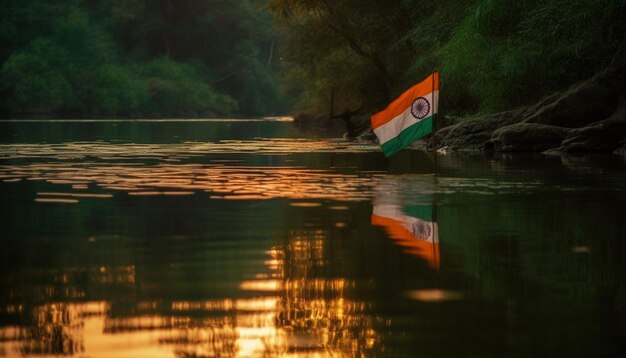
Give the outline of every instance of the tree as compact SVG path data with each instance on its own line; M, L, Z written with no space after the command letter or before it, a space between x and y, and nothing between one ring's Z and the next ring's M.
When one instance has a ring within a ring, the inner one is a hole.
M436 70L440 71L445 98L441 104L443 113L462 115L508 109L529 103L584 79L606 66L626 36L626 24L623 20L626 5L625 1L507 0L488 0L438 1L406 0L394 2L375 0L270 0L270 8L278 17L287 37L284 59L289 62L288 89L299 92L299 110L327 114L330 93L339 93L343 108L363 108L367 114L381 109L393 98L414 83Z
M357 107L363 107L368 111L379 109L395 96L419 79L436 69L439 45L455 25L454 19L464 15L464 2L401 1L397 2L344 0L332 2L324 0L271 0L270 5L290 34L288 41L286 58L306 76L315 77L315 84L322 78L326 80L318 97L320 104L332 89L344 95L353 94L346 102ZM341 68L343 73L337 73L336 68ZM438 21L446 16L447 21ZM352 66L353 70L344 71Z
M273 58L275 34L264 0L64 0L19 2L12 0L0 0L4 20L0 26L0 53L3 81L0 87L2 112L18 116L36 114L80 116L185 116L241 114L256 115L280 113L284 108L277 89L279 65Z

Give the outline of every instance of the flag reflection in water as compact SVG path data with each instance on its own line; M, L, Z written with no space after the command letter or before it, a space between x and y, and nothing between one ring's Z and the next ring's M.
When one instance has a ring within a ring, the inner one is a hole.
M417 199L423 200L409 203L403 203L401 195L401 181L396 179L385 179L379 186L373 203L372 224L383 227L390 239L402 247L403 251L426 261L431 268L439 270L440 260L438 229L435 216L436 208L433 194L419 195Z

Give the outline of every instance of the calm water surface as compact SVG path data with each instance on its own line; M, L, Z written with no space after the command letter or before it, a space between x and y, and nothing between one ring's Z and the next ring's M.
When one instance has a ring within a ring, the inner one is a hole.
M439 155L435 177L429 154L407 150L387 161L375 145L301 133L289 122L277 120L214 120L210 121L52 121L0 122L0 356L153 357L275 356L510 357L560 356L617 357L626 355L626 163L622 157L552 158L537 156L487 158L473 155Z

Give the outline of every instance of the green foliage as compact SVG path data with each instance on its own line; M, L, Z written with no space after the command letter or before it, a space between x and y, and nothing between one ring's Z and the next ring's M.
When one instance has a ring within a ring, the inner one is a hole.
M409 86L437 69L440 46L465 12L464 1L448 2L406 1L394 2L344 0L335 2L319 1L275 0L270 2L271 9L277 14L289 34L286 57L292 64L291 71L297 71L306 85L313 85L296 105L303 111L309 106L319 107L323 113L328 106L331 90L335 93L340 107L351 109L362 108L370 112L381 108Z
M77 0L32 0L28 1L10 0L0 0L0 15L2 19L0 22L0 62L2 63L14 53L20 50L34 39L45 34L49 34L52 29L54 29L59 19L66 17L76 6Z
M10 57L2 66L0 73L0 87L5 94L3 98L6 106L10 106L24 113L49 113L54 112L62 108L64 104L70 101L72 90L71 86L64 76L44 59L34 54L28 53L18 53Z
M140 114L150 102L150 98L148 88L145 81L135 76L129 68L115 64L107 64L98 68L92 75L91 88L85 92L92 96L88 102L93 103L92 112L99 114L131 116Z
M267 65L261 62L258 54L258 50L252 42L244 41L235 45L231 69L234 74L234 80L229 85L229 93L239 93L240 108L243 113L253 113L255 108L260 110L265 113L271 113L279 104L276 99L278 98L276 80L267 69Z
M236 99L239 104L238 109L240 114L253 115L275 113L283 108L277 90L278 69L272 53L276 37L272 24L272 18L264 8L265 1L257 0L203 0L163 1L164 6L155 6L147 0L115 1L111 11L116 24L115 28L123 48L134 54L136 58L148 61L156 57L165 56L175 61L193 65L205 78L207 82L214 90ZM225 103L226 108L232 104Z
M0 80L0 113L21 117L36 114L83 116L192 116L234 114L253 115L285 113L288 103L295 103L296 111L328 114L332 94L335 113L361 108L370 113L380 110L394 97L435 70L441 71L442 91L441 113L456 117L507 109L530 103L587 78L607 66L626 37L626 0L446 0L442 1L318 0L38 0L28 1L0 0ZM281 26L276 30L267 7L273 12Z
M249 115L273 114L285 110L277 89L278 64L273 56L275 37L269 13L264 10L264 0L163 0L95 0L91 1L63 0L18 2L13 0L0 0L3 21L0 25L0 64L1 68L0 111L11 116L46 115L85 116L205 116L239 113Z
M530 103L571 84L588 78L608 64L626 34L626 27L621 19L625 14L624 2L554 0L550 1L529 0L512 3L504 0L484 0L478 2L473 11L457 29L443 49L442 71L453 86L450 100L457 101L457 108L474 107L486 112L506 109Z
M204 82L200 80L197 71L190 65L177 63L166 58L162 57L153 60L143 67L142 74L147 80L151 98L150 108L153 113L172 113L180 115L200 115L231 114L236 108L237 104L231 97L217 93Z
M333 2L321 0L271 0L270 5L287 34L286 59L290 62L287 87L293 92L300 89L297 105L302 111L327 113L331 90L339 94L344 108L363 108L369 113L382 109L392 98L436 69L441 72L442 112L449 115L464 115L502 110L530 103L587 78L606 67L626 36L626 2L622 0L575 1L563 0L485 0L439 1L407 0L394 2L343 0Z

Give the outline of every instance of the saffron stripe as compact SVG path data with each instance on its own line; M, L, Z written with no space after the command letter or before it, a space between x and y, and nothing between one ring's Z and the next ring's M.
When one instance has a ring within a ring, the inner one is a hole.
M393 238L398 239L406 240L408 242L412 241L416 241L423 242L431 244L435 244L433 238L429 237L416 236L407 229L404 222L396 220L397 219L377 215L373 213L371 221L373 225L381 226L385 226L392 234Z
M380 127L402 113L408 108L410 107L414 99L423 96L430 95L433 91L438 92L439 88L439 76L438 72L435 72L423 81L413 86L407 90L392 102L382 111L371 116L371 124L373 129Z
M432 222L432 228L435 234L430 238L424 238L415 236L406 228L404 223L391 218L376 215L372 214L371 221L372 225L381 226L385 229L389 237L409 253L417 256L427 261L431 268L439 269L440 256L439 249L439 244L437 236L437 225Z

